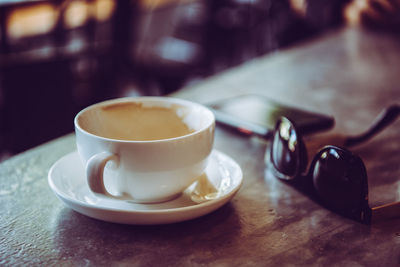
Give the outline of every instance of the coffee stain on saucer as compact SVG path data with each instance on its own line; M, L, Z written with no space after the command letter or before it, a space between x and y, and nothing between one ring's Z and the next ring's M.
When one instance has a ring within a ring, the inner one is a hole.
M191 193L191 200L197 203L201 203L212 200L217 199L222 195L223 195L229 186L230 185L230 181L229 177L224 177L217 186L212 183L209 179L206 174L202 174L197 180L194 185L194 187Z

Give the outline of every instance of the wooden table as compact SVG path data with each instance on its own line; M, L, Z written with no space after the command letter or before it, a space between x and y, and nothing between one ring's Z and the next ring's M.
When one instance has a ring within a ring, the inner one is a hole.
M279 265L364 266L398 266L400 262L400 219L394 219L366 226L325 209L297 190L266 173L263 160L266 144L253 138L247 138L219 127L216 132L215 147L233 158L241 165L244 175L244 184L232 201L215 212L194 220L169 225L149 226L120 225L91 219L64 206L51 191L47 183L47 174L51 165L62 156L76 149L73 134L66 136L18 155L0 164L0 266L24 265L143 266L275 266ZM342 29L304 44L263 57L176 93L175 96L205 103L217 99L249 92L262 94L276 100L309 110L316 110L335 116L336 127L326 135L337 133L352 134L366 129L382 108L394 102L400 103L400 41L394 37L352 29ZM400 200L400 155L400 119L384 132L366 144L352 149L364 159L369 176L370 206ZM319 135L309 137L309 142L318 142Z

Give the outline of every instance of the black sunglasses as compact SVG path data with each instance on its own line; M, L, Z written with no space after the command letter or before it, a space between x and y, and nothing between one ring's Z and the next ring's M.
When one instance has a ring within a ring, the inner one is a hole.
M368 202L368 183L366 169L362 160L359 156L344 148L331 145L323 147L313 158L308 168L307 151L302 138L294 125L289 119L282 117L277 123L269 148L266 152L266 161L275 176L281 179L290 181L326 207L342 215L356 220L363 223L369 223L376 220L400 216L400 201L377 207L370 208ZM344 146L348 147L364 142L379 132L394 121L400 114L400 105L393 105L382 112L370 129L361 135L345 139Z

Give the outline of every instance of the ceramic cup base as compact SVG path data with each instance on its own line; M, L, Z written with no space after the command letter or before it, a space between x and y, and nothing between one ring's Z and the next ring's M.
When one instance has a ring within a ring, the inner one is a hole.
M175 199L181 196L183 192L183 191L173 195L161 198L153 199L150 200L146 199L136 199L131 196L131 195L124 193L120 195L104 194L93 193L96 197L103 198L107 198L126 201L135 204L156 204L170 201Z

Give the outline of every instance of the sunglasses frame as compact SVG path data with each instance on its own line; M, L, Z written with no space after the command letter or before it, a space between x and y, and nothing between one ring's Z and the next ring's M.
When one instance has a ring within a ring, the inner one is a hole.
M306 189L306 193L317 200L322 204L326 204L326 200L319 194L314 179L313 173L317 162L323 153L331 149L345 153L358 161L361 167L360 174L362 178L361 187L360 205L355 212L352 210L342 211L334 209L328 205L324 205L333 211L356 220L360 222L368 224L372 221L378 221L382 219L386 219L400 216L400 202L395 202L377 207L370 208L368 201L368 177L364 162L359 156L344 148L331 145L325 146L314 155L308 166L307 149L301 135L297 130L295 124L287 118L282 117L277 121L272 140L266 153L265 161L271 165L272 174L280 179L292 182L301 186ZM296 159L296 169L293 175L287 175L279 171L273 160L273 149L276 133L280 130L280 126L283 122L290 124L296 134L297 142L295 145ZM397 104L386 109L380 116L370 129L365 133L361 135L353 137L349 137L344 144L349 146L360 143L365 141L380 131L392 122L400 113L400 108Z

